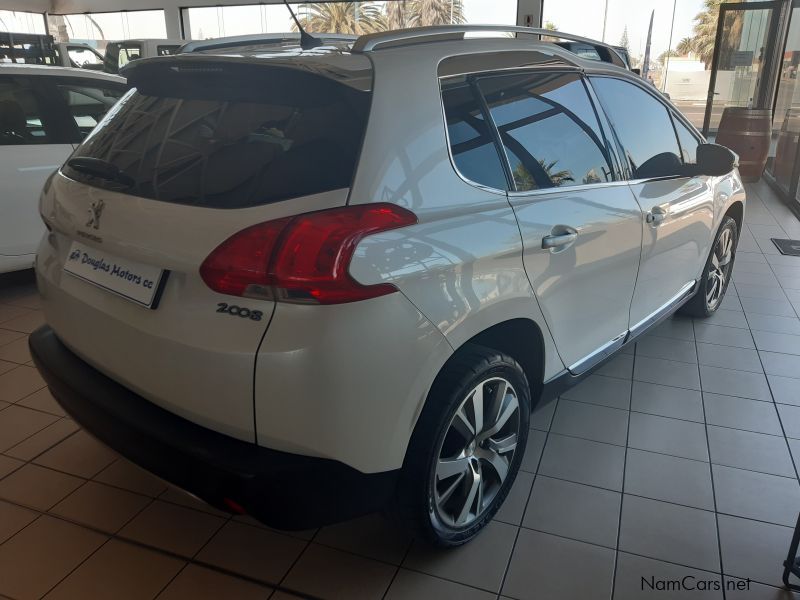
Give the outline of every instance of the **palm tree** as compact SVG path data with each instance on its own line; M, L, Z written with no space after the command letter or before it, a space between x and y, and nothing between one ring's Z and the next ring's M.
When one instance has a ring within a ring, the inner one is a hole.
M411 1L407 0L395 0L397 1L386 2L385 7L387 26L390 30L407 28L412 26L412 16L410 10Z
M410 5L410 17L409 21L415 26L423 26L449 24L461 24L466 21L464 13L463 0L411 0Z
M565 170L553 171L558 161L556 160L547 163L545 159L540 159L537 161L555 188L566 182L574 181L574 178L569 170ZM513 171L513 177L518 189L523 190L529 190L537 188L534 177L523 163L519 162Z
M678 43L676 47L676 52L681 56L686 56L694 50L694 43L693 39L688 37L683 37Z
M574 181L574 178L569 170L564 169L557 171L553 170L559 160L556 160L546 163L545 159L541 159L538 161L556 188L567 182Z
M306 30L319 33L339 33L360 35L387 30L387 17L375 2L367 1L365 2L306 3L300 6L301 11L306 12L299 19ZM291 29L296 30L296 24Z
M692 46L693 51L697 53L700 59L705 63L706 69L710 68L713 57L719 17L720 4L725 0L704 0L704 10L695 17L694 36ZM733 39L737 39L742 26L741 13L734 15L734 21L731 25L729 36Z
M552 21L547 20L544 25L544 29L551 31L557 31L558 29L557 25L552 22ZM542 36L542 41L557 41L558 39L557 37L547 36Z

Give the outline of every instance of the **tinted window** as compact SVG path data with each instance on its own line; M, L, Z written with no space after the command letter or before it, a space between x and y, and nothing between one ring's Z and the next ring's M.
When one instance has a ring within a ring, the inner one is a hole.
M607 77L597 77L590 80L626 152L633 179L680 175L682 166L680 151L667 107L639 86L625 81Z
M520 191L597 183L613 180L612 170L608 160L603 136L600 131L594 111L581 78L575 74L551 73L494 76L480 80L480 87L485 97L509 158L516 189Z
M673 116L673 120L680 144L682 160L686 164L696 164L697 147L700 143L694 133L678 119Z
M177 203L219 208L233 208L254 206L300 196L349 187L353 176L367 119L371 94L321 76L287 68L241 65L225 67L202 65L183 71L172 71L169 63L137 68L128 81L138 88L120 100L72 156L94 158L112 164L122 175L111 180L65 166L62 171L70 177L93 185L148 198Z
M165 56L172 55L176 53L180 46L176 45L159 45L156 50L157 52L157 56Z
M45 117L40 96L26 78L14 78L0 78L0 145L23 145L53 143L54 133L47 118Z
M79 141L88 135L106 113L124 93L123 87L108 88L95 86L88 81L86 85L57 85L59 90L80 133Z
M442 93L447 124L449 141L454 162L462 176L473 182L497 189L507 190L507 183L498 151L489 128L484 119L472 87L467 83L463 81L457 83L445 84Z

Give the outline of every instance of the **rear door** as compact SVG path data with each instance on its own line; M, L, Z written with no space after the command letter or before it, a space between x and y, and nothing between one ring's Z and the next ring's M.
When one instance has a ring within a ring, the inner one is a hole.
M625 165L630 181L630 186L645 214L641 226L643 234L642 260L631 309L630 323L632 332L637 333L665 313L690 292L704 265L710 249L714 216L713 204L714 196L713 178L692 174L698 138L654 93L635 83L611 77L592 77L591 82L625 151Z
M617 174L616 160L582 77L576 72L539 71L481 77L478 83L508 159L512 188L509 197L517 217L524 244L524 264L562 359L573 373L583 372L621 346L628 329L628 313L636 279L641 245L641 212L629 189Z

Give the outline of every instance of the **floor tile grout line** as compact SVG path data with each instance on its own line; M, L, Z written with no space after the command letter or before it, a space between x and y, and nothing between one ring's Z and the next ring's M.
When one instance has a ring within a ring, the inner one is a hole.
M708 432L708 421L705 406L705 398L701 392L701 403L703 412L704 424L704 430L706 441L706 447L709 459L709 475L711 486L716 538L717 543L719 571L723 573L722 550L721 539L719 527L719 517L714 476L714 472L712 464L712 456ZM700 378L702 389L702 372L698 363L698 375ZM726 599L726 592L723 584L722 596L724 600ZM696 334L695 336L695 344L697 348ZM693 321L693 329L695 325Z
M21 444L26 442L34 436L42 432L46 429L66 419L72 420L67 417L63 417L51 423L45 427L32 434L5 451L0 452L3 455L18 460L22 460L27 464L32 464L62 473L77 477L81 476L45 466L33 462L51 449L72 437L83 430L80 427L54 442L42 451L27 459L21 459L6 453L13 450Z
M715 464L723 467L736 469L749 472L758 473L766 475L772 475L777 477L792 478L788 476L783 476L763 471L719 463L701 459L693 458L635 446L629 446L636 450L695 462L709 464ZM618 448L623 448L623 446L579 437L555 432L551 433L561 437L576 439ZM715 425L710 426L739 431L745 431L731 428L727 428ZM698 425L703 425L703 423L691 421L686 421L689 423L694 423ZM660 417L663 418L672 418L670 417ZM643 415L648 413L639 413ZM771 436L775 438L780 436ZM651 416L659 416L657 415L648 415Z
M623 457L623 464L621 490L619 501L619 510L617 522L617 530L615 542L614 555L610 594L609 599L613 600L616 592L616 579L619 560L619 556L621 535L621 528L625 498L625 489L627 465L627 461L630 437L631 417L633 404L633 377L635 372L638 346L635 342L631 375L631 385L629 389L627 423L626 432L625 451Z
M73 568L56 583L45 592L42 596L43 599L46 596L56 588L76 571L85 563L89 560L111 541L113 538L105 534L107 538L77 565Z
M382 596L382 600L386 600L385 599L392 587L403 566L411 551L415 542L415 538L413 536L399 562L396 566L396 569L385 591Z
M771 433L727 425L723 425L716 423L705 422L709 425L720 428L746 432L775 437L783 437L781 433ZM695 420L639 410L631 409L629 412L663 418L671 419L688 423L704 424L704 422ZM701 402L705 394L709 394L722 397L761 403L765 405L771 404L773 402L722 394L715 392L703 392L697 391L701 393ZM564 399L569 401L599 407L610 408L618 410L625 410L603 404L582 400ZM553 432L559 435L563 435L569 437L576 437L610 445L615 445L621 447L621 445L609 442L605 442L568 434L557 432ZM785 406L797 406L788 404Z
M57 505L89 482L132 494L151 500L144 508L157 501L176 507L185 509L205 515L215 516L222 518L219 514L210 512L201 508L184 504L168 499L160 497L170 488L168 487L156 496L152 496L114 484L95 479L96 476L119 460L128 460L123 457L119 457L117 461L113 461L107 465L91 478L60 470L47 465L40 464L29 461L21 461L24 463L12 471L0 478L0 482L28 464L56 473L83 480L83 483L47 509L46 514L53 514L48 512ZM14 501L0 496L0 500L17 504L21 506L35 510L40 510L39 508L14 502ZM303 539L277 530L272 530L279 534L294 539ZM242 523L250 527L260 527ZM74 435L77 431L69 435Z
M48 516L82 528L88 529L104 536L112 538L181 560L187 561L236 578L247 580L262 586L274 587L275 584L256 579L246 575L200 560L191 559L179 554L140 541L115 534L110 534L93 526L87 525L59 515L52 514L33 508L32 510L42 516ZM626 550L620 550L621 552L688 568L697 569L705 572L714 573L707 569L675 562ZM487 592L486 588L480 588L455 580L424 572L401 564L402 568ZM527 528L524 529L539 531L544 534L560 538L587 544L601 548L613 549L609 547L549 532ZM760 522L760 521L736 515L728 515L739 519ZM363 558L363 556L349 551L336 548L342 552ZM28 524L8 540L13 538L30 525ZM29 508L16 502L9 502L24 508ZM297 592L288 588L281 588L296 594ZM789 529L789 526L773 524ZM726 574L733 577L741 577L733 574ZM637 495L627 494L631 496Z
M536 482L547 445L558 408L562 398L560 396L555 399L555 405L549 423L548 429L545 433L545 439L542 446L542 450L538 458L530 490L523 509L520 523L516 528L515 538L506 564L497 594L499 598L503 594L503 590L514 555L520 534L523 527L524 518L530 504Z
M646 495L628 492L607 488L552 476L544 474L538 474L542 477L585 486L600 490L621 494L632 497L670 505L685 508L711 513L717 512L722 515L774 526L791 528L793 525L760 519L726 512L673 501ZM519 526L525 529L540 531L561 537L569 537L527 526L523 524ZM735 467L728 467L725 465L715 465L718 466L736 469ZM609 546L604 546L600 544L593 544L599 546L611 548ZM785 477L785 479L793 479L791 478Z
M785 289L781 286L783 292L786 299L795 315L796 318L800 318L800 314L794 305L790 300L789 302L788 296ZM773 275L778 279L780 284L780 278L774 269L774 265L773 265L767 261L768 266ZM787 238L791 238L785 231L784 232ZM800 263L800 259L798 262Z
M262 586L268 586L276 590L282 590L312 600L320 600L315 596L276 584L257 579L244 574L208 562L184 555L150 544L117 533L110 533L99 528L67 517L24 505L13 501L3 500L19 507L31 510L39 514L39 516L6 540L0 546L4 545L42 517L49 517L93 532L108 538L102 545L77 566L87 560L101 547L113 539L164 555L179 560L205 567L210 569L239 579L243 579ZM245 523L236 522L249 527L254 527ZM216 536L217 530L211 537Z
M219 516L216 512L212 512L193 506L173 501L162 496L166 489L161 492L156 496L153 496L115 484L96 479L96 477L106 469L120 460L126 460L124 456L119 456L116 460L103 467L100 471L91 477L87 477L66 471L61 470L50 466L33 462L34 458L28 461L22 461L24 465L21 465L1 478L0 480L4 479L28 464L54 472L83 480L84 483L89 481L123 491L150 498L175 506L204 514L210 514L215 516ZM710 461L661 452L645 448L630 446L630 448L639 451L695 462L709 464ZM731 465L713 462L713 464L723 467L753 473L755 473L788 479L796 479L794 477ZM537 471L529 471L523 470L524 472L535 475L540 474L544 476L598 488L613 491L620 491L562 478L540 472L541 456L540 460L537 464ZM555 435L572 439L577 439L594 443L621 448L625 448L622 445L599 441L572 435L549 431ZM710 424L711 426L736 431L743 431L760 435L766 435L772 437L780 437L780 436L750 431ZM305 539L279 530L274 530L279 534L296 539ZM642 414L681 421L672 417L663 417L659 415L652 415L648 413L638 413ZM684 421L684 422L702 425L702 423L694 421ZM67 437L77 434L80 429L72 433ZM541 430L533 430L542 433L549 433ZM241 523L253 527L259 527L246 523ZM21 460L11 456L8 457L17 460ZM60 441L64 441L68 438L64 438ZM165 486L170 485L165 482Z
M158 547L116 534L111 534L105 531L89 525L59 515L41 511L41 509L31 507L12 501L6 501L11 504L32 510L42 516L49 516L55 519L61 520L82 528L88 529L102 535L114 538L126 543L128 543L148 549L179 559L191 562L200 566L203 566L237 578L244 579L263 586L276 586L274 584L259 580L237 572L226 569L201 560L192 559ZM594 543L550 532L530 528L521 526L527 530L539 531L544 534L583 543L602 548L612 549L612 548ZM483 588L479 588L459 581L424 572L412 567L406 566L401 563L402 568L420 573L483 591L488 591ZM676 565L708 572L713 572L695 566L687 565L651 556L640 554L626 550L620 550L625 553L661 561ZM769 524L790 529L790 526L761 521L737 515L728 515L728 513L719 513L721 514L744 520L752 521ZM315 543L341 551L341 552L363 558L370 558L363 555L339 548L335 548L319 542ZM625 494L634 497L639 497L669 504L677 504L668 501L644 497L633 494ZM258 529L259 527L236 521L240 524ZM375 560L388 565L397 566L393 563L389 563L372 558ZM9 538L9 540L21 532L24 528ZM740 577L736 575L728 574L730 577ZM705 509L697 509L707 512L712 512ZM698 508L688 506L688 508ZM678 506L687 506L678 504Z
M795 471L795 481L800 482L800 477L798 472L797 461L791 450L791 447L788 440L790 439L786 433L781 412L778 408L779 403L775 402L774 395L772 389L772 385L768 377L765 376L773 406L777 415L778 421L783 435L784 441ZM759 352L759 359L762 363L762 368L764 367L762 358ZM755 344L755 337L750 329L751 338L752 337Z

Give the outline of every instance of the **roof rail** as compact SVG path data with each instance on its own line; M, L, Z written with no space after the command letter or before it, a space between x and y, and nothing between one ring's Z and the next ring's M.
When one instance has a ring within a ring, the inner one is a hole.
M190 41L182 46L177 53L189 53L210 50L256 45L265 45L292 42L300 43L300 35L297 31L288 33L258 34L225 37L206 40ZM358 36L339 34L329 34L314 34L325 42L354 42Z
M544 36L587 44L609 50L610 63L623 67L627 65L612 46L600 41L571 34L541 28L501 25L443 25L411 28L375 33L360 36L353 45L351 51L357 53L363 53L375 51L383 47L395 47L428 42L464 39L467 33L505 33L537 35L540 39Z

